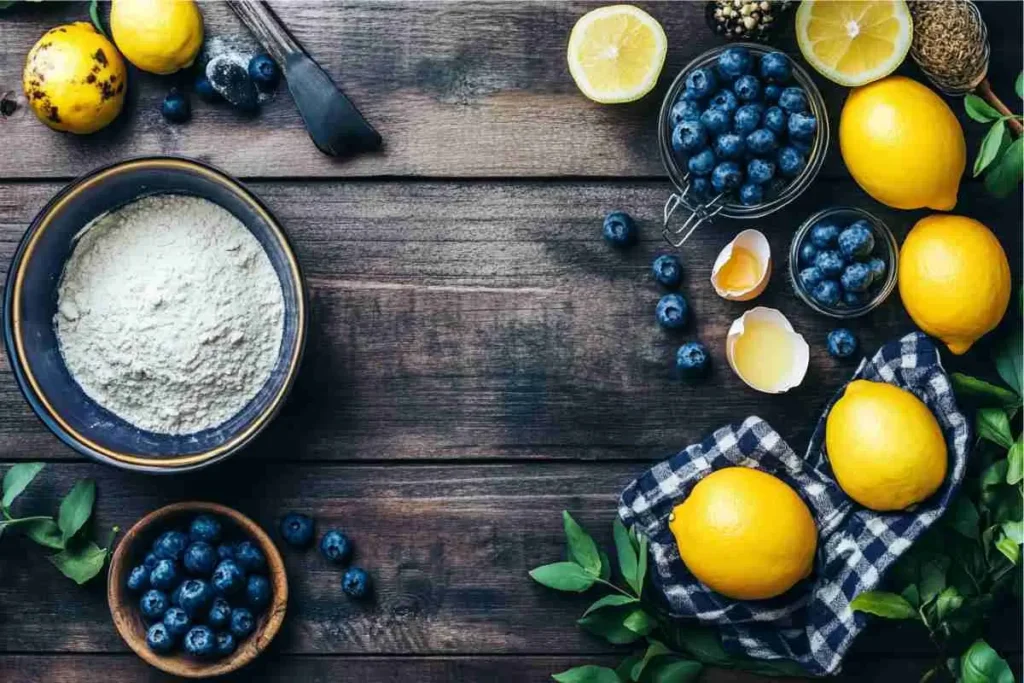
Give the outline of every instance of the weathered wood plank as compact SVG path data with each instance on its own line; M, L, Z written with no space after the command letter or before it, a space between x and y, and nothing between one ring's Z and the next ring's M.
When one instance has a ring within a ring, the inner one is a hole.
M792 230L812 212L829 205L859 205L878 212L901 238L921 213L878 209L853 183L821 182L813 193L776 215L753 223L767 233L775 256L772 284L755 303L731 303L717 298L707 280L717 252L745 224L724 221L698 232L681 254L687 276L683 287L696 321L683 334L667 334L654 323L653 310L659 294L647 271L653 255L664 247L658 234L665 184L546 183L323 182L255 184L255 189L275 211L292 236L312 292L312 323L306 359L292 398L284 413L252 449L254 454L278 459L531 458L659 458L699 439L717 427L757 413L775 426L795 448L803 449L821 406L854 368L827 356L823 338L837 322L815 314L792 294L786 269ZM783 397L760 394L746 387L729 369L724 354L725 335L733 319L755 304L780 308L812 345L811 368L803 386ZM0 362L0 459L67 457L71 452L44 431L20 396L4 358ZM0 184L0 275L5 269L26 225L58 186L50 183ZM1021 259L1020 197L997 201L975 185L962 196L958 211L987 221L1003 239L1018 283ZM913 329L895 293L877 312L849 323L868 350ZM712 351L715 371L706 385L688 386L673 378L674 348L690 337L702 339ZM624 254L607 247L600 237L601 216L617 206L629 210L642 222L643 243ZM946 355L950 368L985 361L983 351L961 359Z
M344 528L356 544L356 562L373 573L377 597L368 605L353 604L340 592L340 571L328 567L316 551L283 550L289 574L289 614L274 646L279 654L565 654L579 657L620 651L580 631L573 622L597 595L575 596L556 593L531 582L527 570L563 557L564 543L560 511L566 508L610 550L610 528L619 491L642 467L622 464L557 464L408 466L266 464L240 457L216 469L186 476L154 478L127 474L94 464L50 464L15 509L24 514L52 509L77 478L94 477L98 486L96 528L126 527L147 512L173 500L212 499L240 509L276 535L277 520L288 511L299 510L316 516L319 529ZM90 653L127 651L110 621L102 580L80 589L47 564L39 548L5 535L0 546L0 603L3 607L0 652L61 652ZM918 624L878 621L859 639L855 650L862 655L929 655L933 649ZM1006 651L1020 651L1021 636L1019 608L992 620L991 641Z
M597 2L521 3L507 0L485 3L394 1L383 2L274 2L279 15L342 86L385 137L385 152L341 163L319 154L305 135L300 118L284 89L259 117L250 120L228 109L194 101L195 117L188 126L170 126L159 115L160 102L175 80L133 71L126 112L118 122L94 136L78 137L49 131L24 106L9 119L0 119L4 158L0 177L71 177L102 163L146 154L181 154L205 159L241 176L371 176L392 175L459 176L663 176L656 143L656 115L668 83L691 58L720 42L704 24L702 2L642 2L664 25L671 44L660 88L637 104L612 107L591 103L578 92L565 67L565 46L574 21ZM23 3L5 11L0 26L0 91L18 90L26 52L47 28L70 20L87 20L85 3ZM989 75L997 91L1009 100L1022 55L1017 29L1022 21L1020 3L982 3L994 49ZM202 3L209 35L246 40L247 34L223 3ZM818 78L835 131L846 90ZM833 177L844 175L835 144L823 173ZM972 151L986 131L979 123L965 126ZM779 37L778 46L798 56L791 29ZM952 103L962 122L968 121L959 102ZM909 61L903 71L921 78Z

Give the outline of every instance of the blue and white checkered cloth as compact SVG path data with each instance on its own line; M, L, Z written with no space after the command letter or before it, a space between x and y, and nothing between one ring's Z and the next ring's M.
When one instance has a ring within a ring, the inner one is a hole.
M727 650L761 659L791 659L816 676L838 673L844 654L867 621L862 613L854 613L849 606L855 595L877 588L886 570L944 513L964 476L971 437L970 425L956 405L950 380L941 366L936 346L923 334L915 333L883 346L872 359L862 361L853 378L886 382L910 390L935 413L946 441L949 458L948 476L937 494L907 511L883 513L863 508L846 496L836 483L824 451L825 418L845 387L835 394L819 420L805 457L801 459L763 419L749 416L742 424L721 428L708 439L651 468L626 488L620 499L619 514L624 523L649 537L655 569L651 577L666 599L670 615L718 625ZM796 490L809 506L820 534L813 575L779 597L762 601L738 601L718 594L697 581L682 562L667 522L672 508L686 498L695 484L712 471L729 466L751 467L776 475Z

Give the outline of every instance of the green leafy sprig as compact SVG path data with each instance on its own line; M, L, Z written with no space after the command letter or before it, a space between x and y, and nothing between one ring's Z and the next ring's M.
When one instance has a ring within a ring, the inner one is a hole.
M1024 139L1020 138L1011 141L1011 137L1006 121L1011 120L1022 120L1023 116L1015 114L1004 115L975 94L967 94L964 100L965 110L969 117L981 123L992 123L991 127L983 139L973 166L973 176L977 177L985 172L985 185L989 192L998 197L1005 197L1012 193L1024 178ZM1015 81L1015 90L1018 97L1024 97L1024 71Z
M66 576L81 585L93 578L103 570L114 538L119 529L114 526L104 547L86 537L85 528L92 514L96 492L95 482L90 479L78 481L61 501L56 519L45 515L30 516L18 518L13 516L11 507L15 500L32 482L43 468L44 463L25 463L12 466L4 475L0 503L0 536L9 529L18 532L43 547L59 551L47 559Z

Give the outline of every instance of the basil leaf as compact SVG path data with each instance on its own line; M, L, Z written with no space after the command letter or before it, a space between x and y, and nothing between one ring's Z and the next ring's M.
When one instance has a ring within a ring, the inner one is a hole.
M1022 365L1024 361L1022 350L1022 334L1018 331L1007 336L1000 345L994 358L997 371L999 375L1007 385L1011 387L1018 395L1022 395Z
M918 613L904 598L897 594L879 591L869 591L859 595L850 603L850 607L854 610L868 613L890 619L918 619Z
M95 482L89 478L76 483L62 501L60 505L57 523L62 532L65 543L77 533L88 520L91 515L95 498Z
M583 629L606 640L610 643L618 645L631 644L644 636L625 626L624 621L631 616L634 609L627 606L619 608L600 609L580 618L576 623Z
M960 678L963 683L1014 683L1014 677L1008 664L983 640L978 639L963 655L960 662Z
M636 581L636 590L639 597L642 593L648 566L648 537L640 535L639 538L638 559L638 563Z
M44 467L44 463L22 463L10 467L3 478L3 494L0 506L5 509L9 508L17 497L21 494Z
M1010 448L1007 457L1007 461L1006 484L1015 485L1024 479L1024 443L1021 435Z
M978 122L985 123L999 119L1001 115L999 112L979 96L972 94L966 94L964 101L965 110L969 117Z
M634 665L630 673L630 680L635 681L639 681L646 667L655 657L672 654L672 651L662 643L654 639L649 639L649 644L643 658Z
M637 556L630 533L620 519L616 518L613 524L613 534L620 571L624 580L636 593L640 592L636 582L638 565Z
M597 610L609 607L615 607L638 602L636 598L619 594L611 594L601 598L593 603L586 611L583 616L586 616Z
M993 195L999 198L1004 198L1014 192L1024 176L1024 138L1019 138L1011 143L985 176L985 187ZM1017 383L1012 385L1020 394L1020 376L1018 372ZM1018 358L1018 371L1021 365Z
M98 547L95 543L87 542L74 549L67 549L48 558L64 575L81 585L87 582L101 572L105 564L108 554L108 550Z
M914 607L916 608L921 605L920 593L916 584L909 584L900 594L904 599Z
M962 535L968 538L975 539L979 537L979 526L980 518L977 509L966 495L961 495L953 503L949 518L951 527Z
M1006 125L1002 120L998 120L990 129L983 139L973 168L973 176L977 177L999 156L1006 138Z
M563 511L563 521L570 558L576 563L585 569L587 573L595 577L599 576L601 572L601 559L596 544L590 535L585 532L567 511Z
M24 535L36 543L42 546L62 551L65 547L65 542L62 534L57 524L50 518L42 518L21 526L19 529Z
M1014 444L1010 429L1009 421L1004 410L1000 408L983 408L978 410L976 417L976 430L979 436L1008 449Z
M649 669L649 683L690 683L697 680L703 668L700 662L664 659L653 664Z
M599 577L604 581L608 581L611 577L611 563L607 554L602 549L599 553L601 561L601 568Z
M1016 93L1019 98L1024 98L1024 70L1018 76L1015 82L1014 88Z
M560 673L553 674L552 678L560 683L621 683L619 676L615 671L609 668L595 665L584 665L586 666L575 667Z
M1008 560L1015 565L1019 563L1021 554L1020 545L1004 535L1001 535L995 544L995 548Z
M958 398L968 398L985 405L998 406L1009 408L1020 406L1021 399L1012 391L977 378L960 373L952 373L952 380L955 392Z
M657 624L655 620L641 608L639 607L632 610L623 620L623 626L640 635L646 635L653 631Z
M596 578L574 562L559 562L537 567L529 572L530 577L540 584L553 589L568 592L584 592L594 584Z

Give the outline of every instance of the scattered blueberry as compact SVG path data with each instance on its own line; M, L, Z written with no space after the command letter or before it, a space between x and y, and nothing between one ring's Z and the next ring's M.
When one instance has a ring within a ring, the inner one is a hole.
M214 590L208 582L202 579L188 579L181 584L179 601L182 609L193 618L206 613L214 597Z
M870 300L867 292L844 291L842 295L841 300L846 307L853 309L858 309L866 305Z
M711 198L712 189L710 180L705 177L694 177L690 182L690 189L693 194L698 200L705 201Z
M177 585L179 579L178 570L175 562L167 559L161 559L151 571L149 577L150 586L165 592L170 590Z
M229 559L234 559L234 548L232 544L226 543L221 543L217 548L217 555L220 560Z
M244 573L235 560L228 559L220 562L216 567L213 572L211 581L215 590L222 595L231 595L241 590L244 585Z
M652 270L654 278L658 283L668 288L677 288L681 282L682 276L682 270L680 261L674 254L662 254L655 259L652 265ZM321 549L323 549L323 540L321 543Z
M789 134L793 139L798 140L808 141L813 139L817 130L817 119L811 114L803 112L795 112L789 116L787 127Z
M155 553L151 552L146 554L143 564L147 569L152 569L160 559Z
M155 652L160 653L166 653L171 651L174 646L174 640L171 636L166 627L162 622L158 622L151 625L148 629L146 635L146 642L148 647Z
M216 103L222 100L221 96L214 88L205 74L201 74L195 78L193 89L199 98L209 103Z
M206 67L206 75L213 89L231 104L241 110L251 112L256 110L259 104L258 93L245 65L238 63L233 55L226 54L216 56L209 60Z
M271 589L269 581L263 575L249 575L247 580L246 593L246 599L249 605L258 612L260 611L270 603L271 593Z
M740 203L745 206L754 206L762 203L764 196L764 192L761 185L751 183L747 183L741 186L739 193Z
M186 123L191 117L191 109L189 100L187 96L175 88L172 88L170 92L165 96L161 106L161 113L166 120L172 123Z
M780 52L770 52L761 56L760 65L760 73L763 78L774 83L786 83L792 78L792 66L788 57L784 54Z
M698 342L687 342L680 346L676 355L676 368L682 378L692 380L706 376L710 367L710 357L705 346Z
M232 611L231 607L227 600L221 597L217 597L213 601L206 620L210 626L218 629L225 627L229 624Z
M771 161L760 158L754 158L747 163L747 180L751 183L762 185L771 181L775 174L775 164Z
M258 54L251 59L248 65L248 74L251 79L259 89L265 92L272 91L277 85L281 75L278 66L268 54Z
M848 358L855 354L858 346L858 341L851 330L844 328L839 328L829 332L827 336L827 348L830 355L837 358L843 359Z
M707 133L714 135L726 132L730 126L730 114L723 109L715 108L711 108L704 111L700 116L700 121Z
M814 265L821 270L826 278L838 278L845 266L845 262L839 252L831 250L824 250L819 252L815 258Z
M773 104L777 103L783 88L777 84L771 83L766 85L763 92L763 99L768 103Z
M828 308L836 306L840 299L840 286L835 280L827 279L816 284L811 291L812 298L822 305Z
M787 146L780 149L777 158L779 171L784 175L792 177L798 175L806 164L806 158L804 154L791 146Z
M187 571L198 576L209 576L217 563L218 558L215 550L210 544L204 541L197 541L189 546L186 550L184 556L183 563Z
M687 165L690 172L698 176L705 176L710 174L715 167L716 157L710 149L706 149L689 158Z
M229 632L223 631L216 634L215 655L222 658L231 655L235 651L237 644L235 637Z
M232 611L230 622L230 631L239 641L248 636L254 630L255 622L253 615L248 609L240 607Z
M886 263L883 259L876 257L870 259L867 263L873 274L873 282L880 283L885 279L887 272L887 267Z
M190 655L199 658L208 658L214 655L216 648L216 637L213 631L208 627L204 625L198 625L191 628L185 635L183 642L185 651Z
M717 64L718 72L729 81L745 74L749 74L753 69L753 57L747 48L739 47L730 47L724 51L719 55Z
M685 80L686 88L694 94L699 100L709 96L717 87L717 80L712 70L708 68L697 68L688 74Z
M746 140L747 147L753 154L768 154L774 151L776 147L776 137L774 133L768 129L760 128L748 134Z
M214 516L207 514L203 514L196 517L192 522L190 526L189 534L191 541L201 541L210 544L216 544L220 539L222 528L220 523Z
M837 243L841 230L839 225L828 219L824 219L812 227L809 236L810 242L816 247L823 249L833 248Z
M159 536L153 547L153 553L159 559L165 559L180 560L183 553L189 542L188 536L180 531L168 531Z
M743 137L735 133L725 133L718 136L715 142L714 151L718 159L723 160L734 159L738 159L742 157L745 151L745 143Z
M797 112L803 112L808 110L808 104L806 96L803 90L798 87L787 87L780 92L778 103L782 109L791 114Z
M140 601L140 610L144 617L152 622L161 619L164 613L169 608L169 601L166 594L156 589L149 589L142 597Z
M370 579L366 572L360 568L356 567L351 567L345 573L342 579L342 586L343 592L353 598L359 599L367 596L370 591Z
M777 136L782 135L787 131L787 115L780 107L774 106L766 110L763 116L763 123L765 128L771 131Z
M813 265L816 256L818 252L818 248L814 244L809 241L805 241L801 246L799 250L799 261L802 265L807 266Z
M730 90L721 90L712 97L709 103L710 108L716 109L722 111L731 117L739 106L738 100L735 94Z
M143 565L141 565L133 568L130 572L126 582L128 589L133 592L139 592L149 587L149 578L150 570Z
M630 215L622 211L613 211L606 215L603 222L603 235L605 240L613 246L622 248L634 244L637 240L637 231L635 223ZM241 558L236 547L236 558L241 562ZM312 539L312 527L309 532L310 539Z
M750 75L743 75L736 79L732 89L740 101L748 102L757 100L761 94L761 84L757 77Z
M307 547L313 539L314 523L313 517L296 512L292 512L285 515L280 524L280 533L285 542L294 547L299 548ZM608 235L608 221L614 214L610 214L605 220L605 238L615 242ZM620 214L627 219L632 220L625 214Z
M685 299L681 295L675 294L665 294L659 301L656 307L656 319L659 325L668 329L678 329L684 327L688 318L688 305Z
M180 607L170 607L164 614L163 619L163 623L169 633L174 639L178 639L188 631L191 625L191 620L188 614Z
M702 110L699 104L695 102L687 100L679 100L673 106L670 111L669 120L673 128L683 121L690 120L699 120Z
M743 175L742 171L737 163L730 161L726 161L719 164L714 168L711 179L712 185L717 192L726 192L737 189L742 183L743 179Z
M814 286L823 281L825 277L821 270L815 266L810 266L799 271L798 276L800 283L807 292L813 291Z
M873 231L869 222L863 219L855 222L841 232L838 238L839 249L845 257L850 259L867 257L874 249L875 243Z
M869 266L864 263L857 262L851 264L846 267L841 276L840 283L843 289L848 292L865 292L870 286L873 279L873 275Z
M734 115L733 126L735 132L744 135L756 129L760 124L763 113L763 106L755 103L750 103L739 107Z
M671 144L674 151L681 156L703 149L707 144L707 134L703 125L698 121L681 121L673 130L671 137Z

